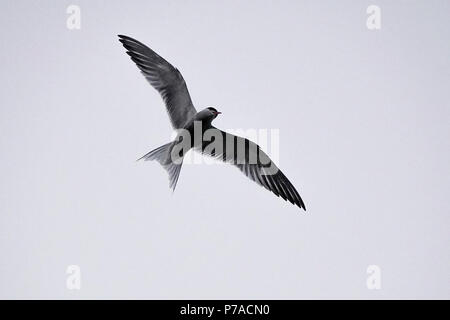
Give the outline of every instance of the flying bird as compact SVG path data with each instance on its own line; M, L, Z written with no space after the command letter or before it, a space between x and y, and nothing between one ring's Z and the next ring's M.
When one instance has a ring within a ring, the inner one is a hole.
M151 151L138 160L157 160L169 174L170 188L175 189L180 172L184 155L191 148L205 155L214 157L237 167L249 178L261 186L306 211L304 202L295 188L283 173L257 144L245 138L228 133L213 126L212 122L220 113L215 107L208 107L198 112L193 105L186 83L179 70L172 65L147 46L132 38L124 35L118 35L120 41L126 49L128 54L138 67L151 86L159 92L164 102L173 128L179 133L174 140ZM201 126L201 139L195 133L196 124ZM214 138L205 139L205 133L209 131ZM215 142L215 148L211 147Z

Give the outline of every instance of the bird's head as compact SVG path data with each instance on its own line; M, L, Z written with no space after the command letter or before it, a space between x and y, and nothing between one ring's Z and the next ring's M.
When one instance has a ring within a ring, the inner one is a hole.
M200 121L201 120L211 121L217 117L222 112L217 111L217 109L213 107L207 107L198 113L198 117Z

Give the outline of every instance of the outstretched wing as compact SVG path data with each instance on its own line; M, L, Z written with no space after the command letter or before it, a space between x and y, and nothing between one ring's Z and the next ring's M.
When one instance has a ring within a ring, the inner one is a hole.
M127 50L127 53L136 64L150 84L160 93L164 101L173 127L177 129L181 128L197 113L193 105L185 82L180 72L168 62L148 47L140 42L128 36L119 35L119 40Z
M306 210L305 205L299 194L295 188L279 168L273 162L265 152L263 152L257 144L245 138L230 134L214 127L213 126L208 137L209 141L203 141L201 147L195 148L204 154L234 165L240 169L246 176L268 190L297 206L302 209Z

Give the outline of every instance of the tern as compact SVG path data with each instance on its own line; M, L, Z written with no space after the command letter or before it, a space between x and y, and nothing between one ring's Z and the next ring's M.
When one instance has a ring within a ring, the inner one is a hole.
M193 105L186 83L180 71L151 49L142 43L128 36L118 35L120 41L128 54L152 87L158 91L164 101L172 126L178 133L174 140L155 149L146 154L138 160L157 160L169 174L169 188L175 189L180 172L184 155L191 148L205 155L214 157L237 167L250 179L278 196L302 209L306 210L304 202L293 185L269 157L257 144L245 138L228 133L213 126L212 122L220 113L215 107L208 107L198 112Z

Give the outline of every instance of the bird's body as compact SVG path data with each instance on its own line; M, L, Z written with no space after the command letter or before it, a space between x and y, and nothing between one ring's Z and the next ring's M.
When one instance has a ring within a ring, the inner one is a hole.
M301 208L305 209L305 205L297 191L286 177L265 152L263 152L257 144L247 139L230 134L214 127L211 122L220 114L214 107L209 107L197 112L192 102L185 82L181 74L178 70L152 50L138 41L127 36L119 35L120 40L131 58L137 65L145 77L150 83L161 95L164 101L173 127L178 133L174 140L144 155L141 159L148 160L156 160L168 171L171 188L175 189L181 169L183 159L187 151L191 149L231 164L237 167L249 178L270 191Z

